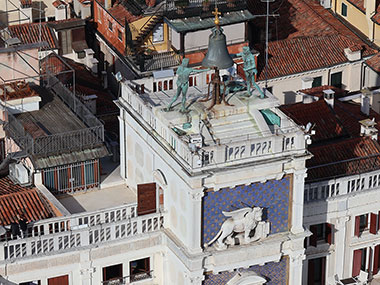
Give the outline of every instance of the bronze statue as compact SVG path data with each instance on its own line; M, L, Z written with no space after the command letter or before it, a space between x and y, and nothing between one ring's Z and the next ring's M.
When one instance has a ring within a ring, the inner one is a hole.
M195 73L199 73L204 72L210 70L208 69L199 69L199 70L191 68L188 67L189 59L187 58L183 58L182 62L177 71L178 78L177 79L177 90L176 94L170 103L167 108L163 109L166 111L170 111L172 107L172 104L177 100L181 93L182 93L182 105L180 111L181 112L186 112L186 95L188 90L189 84L189 80L190 74Z
M264 98L264 94L260 88L256 83L255 80L255 76L257 73L256 65L254 56L250 51L249 47L244 45L243 50L241 53L236 54L236 56L241 56L243 60L243 69L245 73L247 87L248 93L251 97L252 93L251 86L252 85L257 89L260 94L260 98Z

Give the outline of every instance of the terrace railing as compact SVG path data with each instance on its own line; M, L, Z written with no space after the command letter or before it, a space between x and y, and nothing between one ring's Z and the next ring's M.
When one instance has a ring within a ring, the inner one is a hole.
M97 145L101 145L104 141L104 126L70 90L60 82L58 78L51 74L47 76L46 81L48 89L60 98L81 120L88 128L67 132L50 135L47 135L33 138L24 128L14 115L8 113L8 121L4 127L8 134L16 143L20 148L30 155L45 155L54 154L92 147Z
M157 213L141 216L137 216L137 204L133 203L101 211L79 214L68 217L59 217L37 222L31 226L26 237L21 239L7 240L0 243L0 260L18 259L30 256L36 256L49 253L58 252L89 246L122 239L159 230L163 222L163 218L161 213Z

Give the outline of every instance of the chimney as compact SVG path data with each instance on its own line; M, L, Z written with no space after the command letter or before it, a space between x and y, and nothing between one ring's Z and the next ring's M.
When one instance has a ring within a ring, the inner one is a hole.
M67 5L64 1L58 0L53 2L53 6L55 7L55 19L58 20L66 20L67 18Z
M27 23L33 23L32 3L32 1L31 0L22 1L22 2L20 6L20 24Z
M353 45L348 48L346 48L344 49L344 53L347 59L352 62L353 61L357 61L361 59L361 53L362 47L358 45Z
M370 112L370 99L366 93L362 93L361 96L361 112L367 116L369 116Z
M360 125L361 125L360 134L361 136L370 137L375 140L377 140L378 136L378 131L376 128L376 123L374 117L371 121L371 119L367 119L359 121Z
M328 105L332 108L334 108L334 96L335 92L331 89L326 89L328 90L323 90L324 99Z
M314 102L314 96L310 95L300 92L299 94L302 95L302 100L303 104L308 104Z
M303 78L302 79L302 89L308 89L312 88L313 78L309 77L305 77Z

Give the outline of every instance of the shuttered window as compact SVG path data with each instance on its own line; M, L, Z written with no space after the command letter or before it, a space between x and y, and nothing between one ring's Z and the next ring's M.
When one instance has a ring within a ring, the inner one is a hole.
M362 249L358 249L360 250L355 250L353 254L353 263L352 276L358 276L360 273L362 257Z
M146 184L139 184L137 188L138 195L137 199L138 199L137 211L138 215L143 215L152 213L156 212L156 183L150 183Z
M376 245L378 246L375 246L374 252L373 265L373 275L377 274L379 272L380 262L380 245Z
M68 276L69 275L66 275L57 277L49 278L48 280L48 285L69 285Z

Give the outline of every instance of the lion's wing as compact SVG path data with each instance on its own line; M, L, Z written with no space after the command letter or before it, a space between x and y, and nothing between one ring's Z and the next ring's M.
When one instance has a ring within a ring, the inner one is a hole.
M247 212L251 212L252 210L253 209L247 207L245 208L244 208L228 212L224 211L222 211L223 215L226 217L232 217L234 219L239 219L243 218L246 214Z

